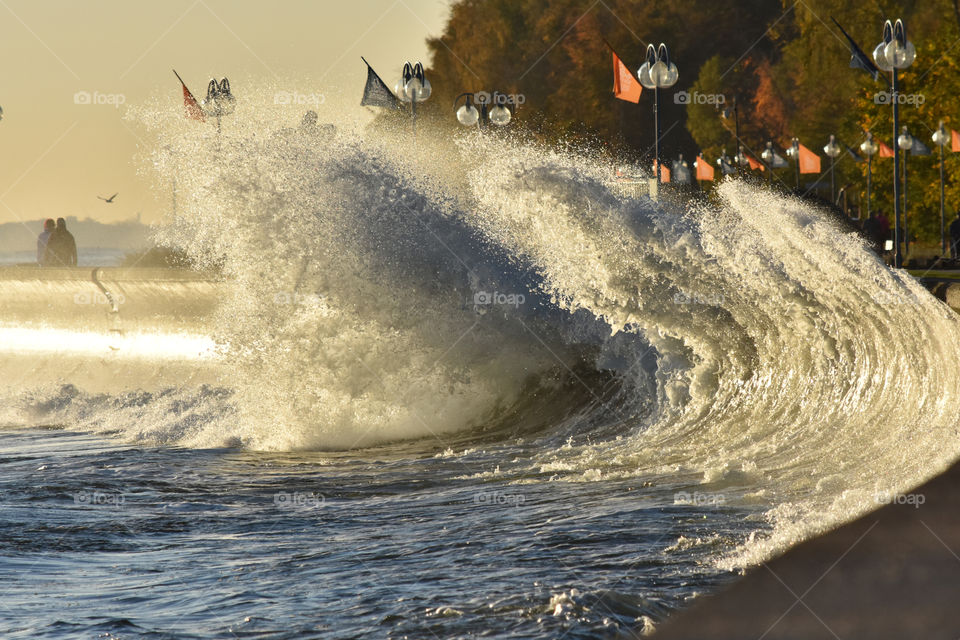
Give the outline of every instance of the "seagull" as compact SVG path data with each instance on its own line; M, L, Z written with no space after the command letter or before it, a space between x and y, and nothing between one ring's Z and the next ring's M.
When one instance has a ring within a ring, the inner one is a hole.
M104 200L107 203L113 203L114 198L119 194L117 193L116 193L109 197L110 198L105 198L101 196L98 196L98 199Z

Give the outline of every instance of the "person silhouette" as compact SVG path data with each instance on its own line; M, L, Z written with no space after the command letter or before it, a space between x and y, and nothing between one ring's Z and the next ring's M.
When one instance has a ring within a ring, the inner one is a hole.
M56 227L47 241L43 263L47 266L68 267L77 266L77 249L74 237L67 229L65 218L57 218Z
M45 256L47 244L52 233L55 229L56 225L54 220L49 218L44 221L43 230L39 235L37 241L37 263L42 266L45 264Z
M864 221L862 229L863 233L870 241L875 250L879 253L883 251L886 238L880 216L879 212L873 211L868 219Z

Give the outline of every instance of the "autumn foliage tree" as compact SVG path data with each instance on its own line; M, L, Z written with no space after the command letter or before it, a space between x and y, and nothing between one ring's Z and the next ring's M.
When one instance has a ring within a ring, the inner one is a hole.
M525 102L516 115L517 125L547 140L599 139L608 143L611 152L651 157L654 141L651 91L645 91L637 105L613 99L610 43L633 72L641 65L647 43L667 42L681 79L661 100L662 148L666 159L682 153L689 159L701 151L712 161L724 150L733 156L739 143L758 156L769 139L781 154L794 136L822 157L824 174L804 176L802 188L830 192L823 147L832 133L845 148L835 164L837 186L847 185L852 201L865 204L865 165L845 149L857 151L867 128L891 145L890 108L875 101L876 93L887 88L886 82L849 67L849 45L832 20L837 19L869 55L880 38L884 19L902 17L918 50L917 63L903 74L904 92L922 92L926 101L903 110L905 123L931 147L930 134L940 119L960 129L960 77L955 55L960 15L954 0L895 1L829 0L782 1L746 0L730 3L701 0L670 2L640 0L456 0L442 35L428 41L434 96L423 112L454 127L452 101L460 92L484 90L524 95ZM919 239L931 242L939 238L938 160L935 147L933 157L910 157L911 222ZM874 158L874 204L888 211L892 209L892 162ZM947 155L948 201L960 204L960 156ZM721 117L736 98L741 138L735 140L733 119ZM777 177L793 187L793 169L780 169Z

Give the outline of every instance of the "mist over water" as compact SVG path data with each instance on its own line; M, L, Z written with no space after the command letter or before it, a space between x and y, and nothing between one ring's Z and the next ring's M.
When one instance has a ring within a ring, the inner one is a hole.
M960 326L954 313L905 273L886 268L857 238L810 205L728 178L711 199L675 195L659 203L622 196L610 185L615 166L591 154L547 149L515 137L465 132L452 141L399 132L304 131L238 114L218 142L211 130L143 112L162 140L152 157L159 185L175 184L178 208L161 238L186 249L200 266L218 265L223 274L215 318L204 331L216 346L179 384L157 379L138 391L139 372L88 391L80 381L101 363L78 361L65 388L62 370L37 358L33 372L6 391L1 418L8 425L59 424L70 430L109 433L121 443L191 449L238 448L247 456L319 453L320 459L433 460L443 487L513 487L519 492L598 492L596 515L640 486L658 510L693 496L721 500L731 511L694 537L664 524L675 547L637 544L651 553L694 553L684 560L719 571L751 564L877 505L878 497L903 491L946 467L960 452ZM584 613L575 593L567 592L549 608ZM746 512L753 515L732 534L728 527ZM658 614L647 602L633 618Z

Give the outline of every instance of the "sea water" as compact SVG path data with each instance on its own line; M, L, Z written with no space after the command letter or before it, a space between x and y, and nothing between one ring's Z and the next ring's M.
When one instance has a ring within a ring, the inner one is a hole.
M149 158L160 184L176 183L179 207L167 222L161 239L185 248L199 266L217 273L216 313L183 347L183 335L141 332L102 344L81 331L51 352L49 330L0 324L0 371L5 383L0 396L0 633L3 637L234 638L622 637L649 632L674 612L797 542L879 506L880 499L934 475L958 456L960 322L903 271L891 270L827 213L754 185L727 179L711 198L680 192L659 202L624 195L610 182L616 168L597 154L473 132L444 141L406 132L300 131L258 121L240 110L233 130L222 135L148 112L160 150Z

